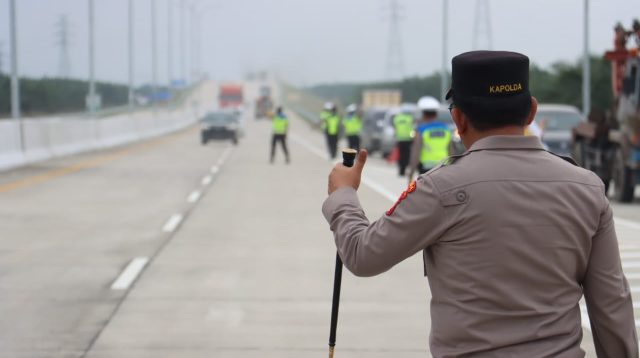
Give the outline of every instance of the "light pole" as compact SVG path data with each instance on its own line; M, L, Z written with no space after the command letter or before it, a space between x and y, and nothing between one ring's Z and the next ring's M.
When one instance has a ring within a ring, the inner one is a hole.
M168 24L167 29L167 56L168 54L167 62L168 70L167 74L168 78L168 84L170 88L173 77L173 21L172 4L172 0L167 0L167 12L168 16L167 21Z
M89 111L92 116L95 114L96 110L99 105L99 99L96 94L95 73L95 47L94 24L94 0L89 0L89 60L89 93L87 97L87 104Z
M134 7L133 0L129 0L129 20L128 51L128 58L129 80L129 99L129 105L132 110L134 106L135 95L134 92Z
M583 81L582 85L583 99L583 115L587 117L591 109L591 90L590 86L591 82L590 57L589 50L589 0L584 0L584 44L583 67Z
M185 36L185 0L180 0L179 20L180 54L180 62L181 80L186 82L186 62L185 55L186 57L185 41L186 43Z
M442 57L441 80L441 99L444 103L448 89L447 68L448 55L447 51L448 39L448 0L443 0L443 16L442 21L443 25L442 32Z
M18 74L17 38L17 32L16 5L15 0L10 0L10 22L11 70L11 106L12 118L19 121L19 127L21 148L24 153L25 148L24 129L23 122L21 118L20 101L20 90Z
M151 97L152 101L155 107L156 94L157 90L157 57L156 22L156 7L155 0L150 0L151 20L151 50L152 64L151 62L152 70Z

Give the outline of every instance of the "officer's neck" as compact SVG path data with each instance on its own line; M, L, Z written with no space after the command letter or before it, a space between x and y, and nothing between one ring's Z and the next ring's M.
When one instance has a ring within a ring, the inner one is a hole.
M479 131L473 128L469 128L469 130L464 141L465 146L469 148L476 142L481 139L493 136L503 135L518 136L524 136L525 130L524 126L508 126L487 130Z

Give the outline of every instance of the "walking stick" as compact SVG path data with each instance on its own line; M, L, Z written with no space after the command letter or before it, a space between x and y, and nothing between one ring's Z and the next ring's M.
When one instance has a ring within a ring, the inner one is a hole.
M334 280L333 295L330 329L329 346L329 357L333 358L336 339L336 334L340 299L340 295L343 263L338 253L336 253L336 259ZM345 149L342 151L343 161L343 165L347 167L352 167L354 163L357 151L353 149Z

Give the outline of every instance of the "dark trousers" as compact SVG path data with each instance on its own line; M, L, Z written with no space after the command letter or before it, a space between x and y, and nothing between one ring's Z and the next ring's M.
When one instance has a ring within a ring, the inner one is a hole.
M360 147L360 136L358 135L351 135L347 136L348 143L348 147L359 151Z
M335 159L337 155L337 153L338 135L331 135L327 133L326 136L329 155L331 159Z
M271 144L271 150L270 161L272 162L274 161L276 146L277 142L280 142L285 155L286 161L288 164L289 160L289 154L286 142L286 134L273 134Z
M399 175L404 177L407 165L408 166L410 158L412 143L412 141L397 141L397 145L399 153L398 165L399 169Z

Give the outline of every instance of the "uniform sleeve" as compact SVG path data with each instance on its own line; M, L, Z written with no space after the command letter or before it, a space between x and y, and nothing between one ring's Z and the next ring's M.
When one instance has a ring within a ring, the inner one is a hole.
M583 285L597 357L614 357L619 358L638 357L638 341L636 333L632 299L628 283L622 270L612 210L605 198L606 203L605 208L601 213L600 224L597 232L592 241L592 249L586 274Z
M434 243L446 230L447 224L439 196L431 180L425 175L417 180L414 192L404 192L399 200L391 209L375 222L369 222L359 202L356 191L351 188L343 188L332 193L323 205L323 213L334 234L337 248L345 266L356 276L373 276L384 272L400 262Z

